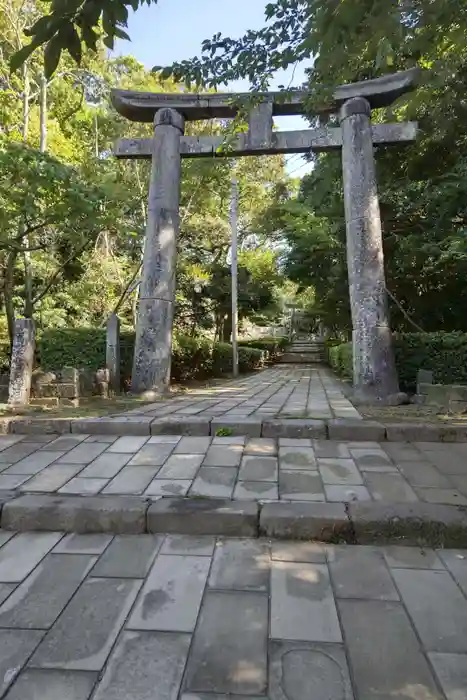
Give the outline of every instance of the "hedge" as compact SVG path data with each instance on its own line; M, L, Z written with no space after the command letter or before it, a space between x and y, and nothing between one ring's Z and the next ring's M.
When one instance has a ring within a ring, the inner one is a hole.
M435 382L444 384L467 383L467 334L459 332L446 333L442 332L435 333L414 333L394 334L394 346L396 363L401 389L414 392L416 384L416 377L418 369L423 368L433 372ZM336 373L345 378L352 379L352 350L351 343L344 343L336 346L328 345L327 352L329 363Z
M51 329L43 331L38 337L36 357L37 364L45 370L68 366L96 370L105 366L105 352L106 334L105 329L85 328L75 329ZM172 379L181 382L191 379L199 379L226 374L232 371L232 345L225 343L211 343L208 339L174 335L172 355ZM124 331L120 335L120 364L122 381L126 384L131 376L135 336L134 332ZM265 354L261 349L252 347L239 347L239 372L253 371L264 365Z
M272 338L274 337L263 337L265 338L242 340L239 341L239 348L242 347L256 348L262 350L264 353L265 358L267 362L273 362L277 360L285 347L289 343L288 338L284 337Z

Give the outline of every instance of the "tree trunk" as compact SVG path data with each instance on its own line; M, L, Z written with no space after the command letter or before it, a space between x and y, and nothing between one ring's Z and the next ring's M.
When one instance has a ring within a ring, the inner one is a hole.
M40 80L40 152L45 153L47 149L47 81L44 73L42 73Z

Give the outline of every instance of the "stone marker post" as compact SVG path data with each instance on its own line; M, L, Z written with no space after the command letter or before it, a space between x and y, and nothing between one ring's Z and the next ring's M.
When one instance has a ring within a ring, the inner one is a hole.
M116 313L112 313L109 318L106 325L106 367L109 371L110 379L110 387L114 393L120 393L120 321Z
M355 97L345 102L340 111L340 118L342 134L342 155L349 286L353 333L353 372L355 393L363 398L384 398L399 391L389 322L380 214L377 190L371 126L371 106L365 98Z
M33 319L15 319L10 371L9 392L9 405L17 407L27 405L29 401L35 348L35 328Z
M131 390L136 393L152 394L167 389L170 379L173 311L175 294L175 275L177 238L179 231L179 208L181 171L180 140L184 130L184 117L172 108L162 108L155 115L151 174L148 205L148 215L140 291L135 350Z

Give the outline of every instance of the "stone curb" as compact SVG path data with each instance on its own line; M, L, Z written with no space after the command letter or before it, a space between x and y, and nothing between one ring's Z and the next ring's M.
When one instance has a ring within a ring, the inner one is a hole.
M217 430L227 429L230 435L245 435L249 437L278 437L327 439L345 441L412 442L467 442L467 425L426 424L410 423L388 423L384 424L372 421L349 419L331 419L327 421L312 419L266 419L262 421L253 418L225 419L218 418L210 420L194 416L177 419L164 418L156 419L144 416L79 419L55 419L43 418L0 419L0 434L63 434L67 433L108 434L119 436L130 435L145 435L178 434L196 436L216 435Z
M355 544L399 544L423 546L467 548L467 508L457 506L422 503L319 503L305 502L289 503L273 502L262 505L252 501L236 501L208 498L163 498L153 502L134 496L88 496L26 495L17 497L9 492L0 493L1 529L20 531L60 531L64 532L125 534L160 533L227 536L236 537L263 537Z

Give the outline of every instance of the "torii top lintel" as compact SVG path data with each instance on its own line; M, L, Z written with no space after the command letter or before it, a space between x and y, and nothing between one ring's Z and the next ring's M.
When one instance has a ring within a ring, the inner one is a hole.
M167 106L181 112L187 121L217 118L233 118L239 109L233 100L241 101L251 99L252 93L155 93L116 89L111 92L112 104L119 113L130 120L138 122L152 122L157 111ZM318 111L335 111L345 102L354 97L365 97L373 108L389 106L401 95L412 90L415 86L418 74L418 68L380 77L375 79L342 85L335 88L331 102L322 106ZM307 94L303 91L293 91L285 94L277 92L259 93L263 101L273 103L272 110L273 115L299 115L305 112L304 104Z

